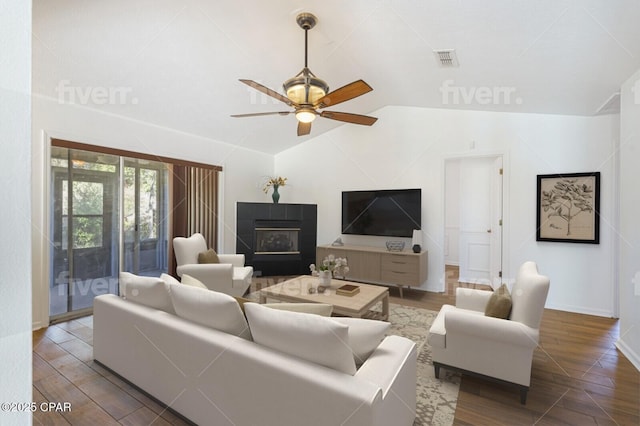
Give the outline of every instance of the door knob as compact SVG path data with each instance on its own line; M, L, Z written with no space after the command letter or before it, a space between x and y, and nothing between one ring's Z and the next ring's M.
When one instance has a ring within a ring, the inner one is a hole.
M493 231L491 229L487 229L487 233L491 233Z

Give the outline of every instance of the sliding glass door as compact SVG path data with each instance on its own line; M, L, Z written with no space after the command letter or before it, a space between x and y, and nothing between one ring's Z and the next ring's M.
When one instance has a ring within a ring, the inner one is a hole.
M51 222L50 316L52 320L91 311L94 296L107 293L118 294L118 274L121 269L139 274L158 276L167 270L167 179L165 167L163 163L53 146L51 156Z
M124 170L124 265L123 270L140 275L158 276L163 272L167 271L167 202L167 175L163 164L146 160L140 160L126 159Z

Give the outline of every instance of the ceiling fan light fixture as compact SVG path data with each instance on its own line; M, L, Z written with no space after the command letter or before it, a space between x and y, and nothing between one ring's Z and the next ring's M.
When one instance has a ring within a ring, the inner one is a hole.
M317 116L348 123L371 126L378 118L357 114L332 111L316 111L322 109L336 105L362 95L371 91L372 87L362 80L357 80L329 93L329 87L325 81L316 77L308 67L308 31L316 25L317 21L316 17L309 13L300 13L295 20L305 33L304 68L296 75L283 83L284 95L252 80L240 79L242 83L287 105L294 108L294 113L298 123L297 132L298 136L310 135L311 124ZM251 117L267 115L288 115L292 111L280 111L276 112L270 112L232 115L232 117Z
M329 92L329 88L326 82L312 75L308 70L308 69L288 80L282 85L287 97L293 102L299 104L314 104Z
M299 108L301 109L297 110L295 114L296 118L299 122L306 123L310 123L314 121L316 117L316 115L315 111L311 108Z

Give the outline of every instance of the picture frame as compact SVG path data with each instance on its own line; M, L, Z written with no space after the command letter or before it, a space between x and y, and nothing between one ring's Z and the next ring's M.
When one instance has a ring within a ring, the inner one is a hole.
M599 244L600 194L600 172L592 172L588 173L573 173L537 175L537 188L536 241Z

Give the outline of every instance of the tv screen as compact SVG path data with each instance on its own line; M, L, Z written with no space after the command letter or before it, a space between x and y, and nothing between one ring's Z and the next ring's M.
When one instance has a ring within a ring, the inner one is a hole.
M351 191L342 191L342 233L347 234L404 237L411 237L413 229L421 229L421 189L405 189L399 190Z

